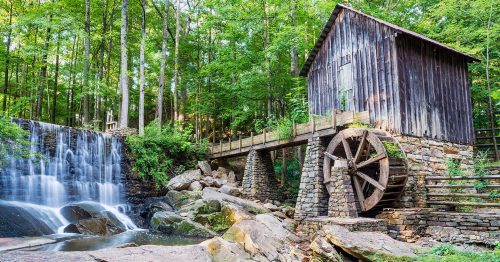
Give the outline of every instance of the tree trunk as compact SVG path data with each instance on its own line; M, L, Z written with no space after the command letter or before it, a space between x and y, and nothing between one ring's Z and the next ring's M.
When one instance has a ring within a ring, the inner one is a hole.
M12 28L12 23L13 1L15 0L10 0L9 15L9 21L7 37L6 49L5 62L4 82L4 86L3 93L4 93L3 100L3 111L5 114L7 107L7 96L9 83L9 79L10 49L11 42Z
M493 1L490 6L488 23L487 26L487 32L486 55L486 66L485 68L487 88L488 90L488 103L491 133L492 133L494 150L495 157L495 161L500 161L500 152L498 149L497 144L495 127L496 123L496 119L494 111L493 104L491 96L492 92L490 82L489 72L490 54L490 32L493 10Z
M57 101L58 84L59 72L59 61L60 55L59 57L60 45L60 39L59 41L60 35L60 31L57 36L56 58L56 65L55 69L54 86L53 90L52 107L52 118L51 122L56 124L56 115L57 109L56 111Z
M74 68L76 64L77 51L78 47L78 36L75 35L73 43L73 46L70 60L69 79L69 87L67 91L67 100L66 109L67 107L66 125L72 127L73 123L73 102L74 80Z
M281 187L283 187L285 182L287 168L286 155L286 148L283 148L282 151L282 168L281 179L280 183Z
M265 64L266 84L268 93L267 102L267 115L269 118L272 114L272 96L270 79L271 73L271 68L269 56L267 54L267 49L269 45L270 41L269 34L269 26L268 9L267 0L263 1L264 18L263 23L264 21L264 44Z
M128 9L128 0L122 0L121 23L121 57L120 80L120 90L122 95L120 111L120 128L128 128L128 119L129 99L128 76L128 66L127 43L127 31Z
M105 46L107 23L109 0L102 1L104 8L103 7L102 22L101 40L100 53L99 61L98 80L98 87L96 101L95 114L95 118L97 125L105 118L101 108L102 108L101 100L102 94L104 74L104 55L106 50ZM99 128L103 131L105 126L102 122Z
M293 36L291 54L291 73L293 77L297 78L299 75L298 63L298 59L297 42L295 38L296 36L295 32L296 24L296 9L297 5L296 0L292 0L291 15L291 19L293 30Z
M48 56L50 39L51 27L50 25L52 21L53 14L51 13L49 16L49 24L46 31L46 37L44 47L45 52L42 56L42 62L41 60L42 67L40 73L41 80L38 86L38 91L35 114L35 118L38 120L42 120L43 97L44 84L45 85L49 84L48 83L47 78L47 58Z
M86 14L85 31L86 33L84 47L84 67L83 76L84 80L83 89L85 93L84 100L84 108L83 125L88 124L90 119L89 104L89 70L90 48L90 36L91 38L90 31L90 0L86 0Z
M145 79L144 65L145 61L144 54L145 43L146 33L146 0L141 0L142 14L141 32L140 55L140 75L139 79L140 87L139 112L139 134L144 136L144 89Z
M156 112L156 118L160 128L163 121L163 99L164 95L165 77L165 70L167 55L166 56L167 51L168 31L168 10L169 0L165 0L164 5L165 5L164 10L165 12L163 18L163 29L162 42L160 70L159 81L158 96Z
M173 97L174 117L174 121L176 121L180 120L179 117L178 97L179 79L179 50L180 28L180 0L176 0L176 24L175 43L175 47L174 68L174 92Z

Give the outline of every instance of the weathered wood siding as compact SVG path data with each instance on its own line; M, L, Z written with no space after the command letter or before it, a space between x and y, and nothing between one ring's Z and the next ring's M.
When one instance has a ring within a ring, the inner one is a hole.
M472 113L466 58L416 38L401 33L393 28L361 14L345 9L341 9L309 69L308 76L308 95L311 114L326 115L336 109L359 112L369 111L371 125L396 133L424 137L465 144L473 144ZM345 106L341 101L345 99Z
M338 15L332 28L326 37L321 48L312 64L308 74L308 92L311 114L324 115L336 109L360 112L366 110L370 112L370 121L374 126L397 132L400 128L398 85L397 76L397 59L395 51L395 30L357 13L342 9ZM341 107L343 95L347 99L345 107ZM348 87L347 93L342 91Z
M401 133L410 135L431 138L465 144L473 144L473 130L471 100L467 66L468 61L464 58L453 54L446 50L438 48L409 36L401 36L396 39L397 46L399 77L399 86L401 101Z

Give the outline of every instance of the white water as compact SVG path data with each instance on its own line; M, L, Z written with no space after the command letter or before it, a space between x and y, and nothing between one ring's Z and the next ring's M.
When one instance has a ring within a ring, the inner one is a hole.
M29 125L30 137L30 152L32 156L29 160L9 155L6 165L0 170L0 199L2 203L20 207L24 209L47 224L56 233L60 232L68 223L60 214L61 207L70 203L85 201L97 202L114 214L131 230L137 227L123 212L128 208L124 200L121 167L122 155L121 157L122 147L120 140L107 134L95 132L77 130L56 125L31 121Z

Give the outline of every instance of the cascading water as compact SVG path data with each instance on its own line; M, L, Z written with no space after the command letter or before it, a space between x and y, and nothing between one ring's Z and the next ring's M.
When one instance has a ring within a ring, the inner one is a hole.
M114 214L130 229L136 228L132 221L123 213L127 206L124 200L121 169L122 153L122 145L120 140L112 136L96 132L78 130L51 124L31 121L13 120L18 124L30 130L30 158L23 158L16 156L8 156L5 164L0 170L0 205L20 208L45 224L54 233L60 232L64 225L69 223L58 213L61 207L69 203L88 201L97 202ZM41 230L46 234L48 230Z

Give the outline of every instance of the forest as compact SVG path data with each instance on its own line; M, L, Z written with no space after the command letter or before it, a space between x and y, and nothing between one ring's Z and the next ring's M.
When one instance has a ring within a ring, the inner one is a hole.
M74 127L103 130L108 117L118 122L120 127L133 127L144 133L144 126L155 120L160 123L178 124L193 133L193 138L213 141L233 135L245 134L288 121L299 123L307 121L309 113L305 80L298 75L302 65L334 7L340 1L320 0L120 0L0 0L0 32L2 39L0 50L0 111L2 115L36 120ZM416 0L403 1L377 0L371 1L358 0L342 2L368 14L422 34L481 60L469 66L472 84L474 123L476 127L489 127L499 112L500 93L499 2L491 0Z

